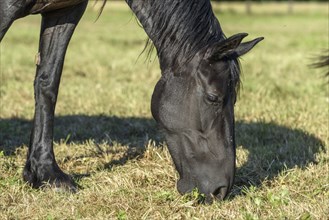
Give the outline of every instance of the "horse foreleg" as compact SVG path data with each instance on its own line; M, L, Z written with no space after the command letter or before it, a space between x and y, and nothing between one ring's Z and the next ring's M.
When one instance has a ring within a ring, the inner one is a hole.
M73 180L58 167L53 150L53 132L54 114L57 97L66 50L73 32L86 8L87 2L84 2L76 6L55 12L42 14L42 24L40 36L39 51L39 56L34 84L35 102L35 112L33 125L26 163L23 174L23 178L35 188L39 187L46 182L55 187L61 187L75 191L76 186Z

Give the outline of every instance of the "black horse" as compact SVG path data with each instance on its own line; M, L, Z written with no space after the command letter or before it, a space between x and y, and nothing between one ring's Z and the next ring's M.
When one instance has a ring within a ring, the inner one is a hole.
M207 202L214 198L225 199L234 182L235 162L234 106L240 81L240 74L238 58L253 48L262 38L258 38L248 42L240 43L248 34L242 33L226 38L212 10L210 0L126 0L126 2L139 20L156 49L160 63L162 74L155 88L152 98L151 108L153 116L165 132L168 147L180 177L177 184L178 192L183 193L189 192L194 188L198 188L200 192L206 195ZM0 0L0 41L14 20L30 14L41 13L42 19L36 75L34 84L35 94L35 111L33 127L23 178L34 187L40 187L44 182L48 182L55 187L63 187L74 191L76 186L73 180L58 167L53 151L53 134L54 112L66 50L73 32L85 10L88 0L21 0Z

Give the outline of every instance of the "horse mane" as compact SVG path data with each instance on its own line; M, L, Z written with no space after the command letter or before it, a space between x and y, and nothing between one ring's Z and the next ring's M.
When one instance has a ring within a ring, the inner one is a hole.
M211 7L210 0L173 0L168 3L168 1L158 0L157 1L151 0L149 4L151 5L148 16L143 19L149 19L153 22L148 23L152 26L148 29L147 33L156 48L161 64L168 66L179 66L190 61L200 50L208 46L225 38L218 21L214 15Z
M226 38L216 17L213 12L210 0L171 0L169 5L167 1L159 0L161 1L153 1L148 19L152 19L151 27L148 32L150 38L157 50L160 62L160 64L171 67L178 71L185 64L192 60L195 55L201 50L225 39ZM241 82L240 77L240 66L238 58L230 61L231 77L231 82L236 94L238 94ZM149 50L153 49L151 46Z
M230 87L234 88L233 89L232 92L234 92L233 96L238 96L242 82L241 81L241 76L240 78L241 72L239 59L232 59L234 60L229 60L230 76Z

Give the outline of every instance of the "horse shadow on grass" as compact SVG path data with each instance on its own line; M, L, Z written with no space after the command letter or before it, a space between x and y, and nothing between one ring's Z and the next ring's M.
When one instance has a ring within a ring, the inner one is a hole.
M242 164L236 171L235 185L230 196L234 197L237 195L243 194L243 188L254 186L261 186L263 181L266 180L270 181L281 173L293 168L297 167L304 170L309 164L317 164L316 155L319 153L325 151L325 146L324 142L315 136L300 129L294 128L296 129L290 128L273 123L263 122L251 122L237 121L236 134L237 149L247 150L247 161ZM242 157L240 160L244 160Z
M128 146L127 152L120 158L112 161L108 164L106 164L104 168L109 168L115 165L122 165L129 160L134 158L141 157L146 149L146 145L150 139L151 140L158 144L163 141L163 137L157 130L156 122L152 119L146 118L129 117L121 118L114 116L107 116L99 115L95 116L77 115L70 115L66 116L58 116L55 118L54 133L54 142L68 144L72 143L79 144L84 144L92 139L92 141L97 149L89 155L85 155L82 157L96 157L100 154L104 153L102 149L98 146L105 143L111 152L111 148L114 144L118 144L122 146ZM23 146L28 146L32 125L32 121L18 118L12 118L10 119L0 119L0 150L7 156L15 154L15 151ZM74 177L79 177L79 174L73 174ZM74 159L81 159L80 157Z
M264 180L270 180L274 178L283 171L296 167L303 169L310 163L316 163L316 154L324 150L324 143L319 139L313 135L299 129L290 128L273 123L263 122L254 122L236 121L236 139L238 151L242 150L246 155L244 159L243 156L238 157L238 163L242 163L236 171L235 183L230 198L243 193L243 188L253 186L260 186ZM124 118L99 115L95 116L79 115L72 115L68 116L59 116L55 118L54 137L54 141L59 142L65 140L66 143L84 143L89 140L93 140L96 143L108 143L110 147L112 142L116 142L122 145L129 146L126 154L118 160L114 160L105 166L110 167L117 164L122 165L129 160L143 157L146 146L147 140L153 140L158 143L164 142L164 139L154 120L149 118L130 117ZM0 119L0 151L3 151L5 155L13 155L16 149L24 145L28 145L31 126L32 122L28 120L16 118L10 119Z

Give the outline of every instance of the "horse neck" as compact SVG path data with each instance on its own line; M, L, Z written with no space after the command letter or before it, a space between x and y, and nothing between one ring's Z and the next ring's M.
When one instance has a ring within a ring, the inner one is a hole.
M170 68L182 66L193 58L195 54L203 48L225 38L218 21L214 16L210 2L210 0L125 0L142 25L149 38L150 38L156 48L159 59L162 72L164 72Z

